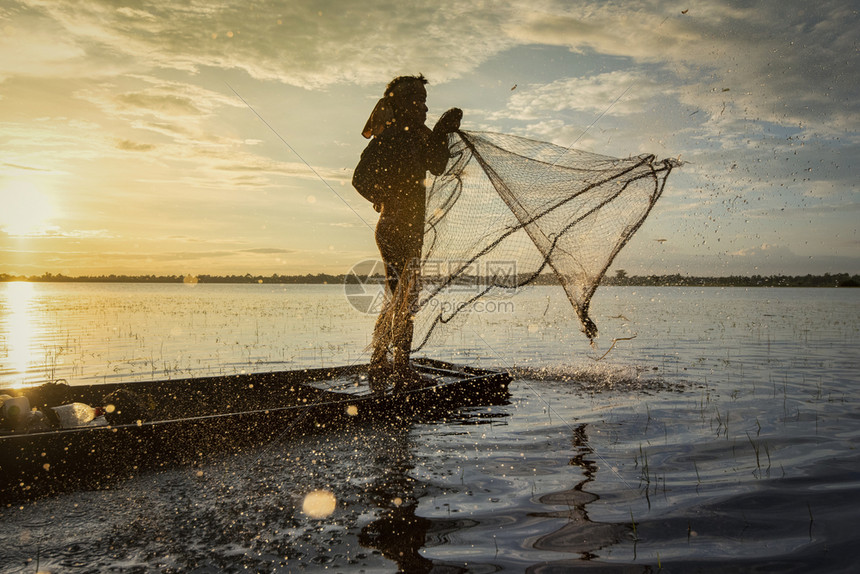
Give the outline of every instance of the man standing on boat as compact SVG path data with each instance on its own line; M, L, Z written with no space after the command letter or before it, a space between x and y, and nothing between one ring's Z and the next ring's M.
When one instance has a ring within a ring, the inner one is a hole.
M370 374L372 388L382 389L387 380L399 388L420 380L409 365L413 329L413 309L420 286L420 261L424 230L426 199L425 179L428 170L434 175L442 175L449 159L448 134L459 129L462 113L461 109L453 108L445 112L432 130L425 125L427 110L426 78L419 76L399 76L391 81L369 117L362 134L366 138L373 138L364 151L353 177L353 186L372 203L380 215L375 236L386 270L386 283L391 296L377 322L374 332ZM390 349L392 358L390 364L387 357Z

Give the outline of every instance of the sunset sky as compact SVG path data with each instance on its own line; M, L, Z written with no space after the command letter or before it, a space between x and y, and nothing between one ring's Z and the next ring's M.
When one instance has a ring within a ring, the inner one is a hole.
M613 267L634 274L753 274L860 273L860 57L860 15L856 2L600 1L283 1L1 1L0 15L0 273L88 275L119 274L262 274L346 273L353 264L377 254L372 231L377 214L350 186L351 173L366 142L359 133L386 84L395 75L423 73L429 80L430 124L451 105L464 109L463 128L517 134L603 154L623 157L648 152L686 162L671 175L664 197Z

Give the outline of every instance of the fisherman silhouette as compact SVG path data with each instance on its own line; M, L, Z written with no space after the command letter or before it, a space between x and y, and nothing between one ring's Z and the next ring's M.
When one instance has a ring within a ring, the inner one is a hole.
M370 365L371 384L374 390L383 390L386 380L396 387L404 387L421 380L409 364L413 332L413 309L420 286L420 261L424 230L426 191L424 182L428 170L432 175L442 175L449 159L448 134L459 129L462 113L461 109L453 108L444 113L432 130L425 125L427 110L426 78L419 76L399 76L391 81L369 117L362 134L366 138L371 138L353 175L353 186L366 198L371 201L380 215L375 234L378 247L386 269L386 284L391 296L388 302L389 308L381 313L374 331L374 345Z

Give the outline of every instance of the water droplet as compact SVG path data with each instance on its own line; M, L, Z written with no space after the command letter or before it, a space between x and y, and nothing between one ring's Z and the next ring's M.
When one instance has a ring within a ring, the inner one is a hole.
M316 490L308 493L303 500L302 512L313 518L324 518L330 515L335 510L337 502L334 494L326 490Z

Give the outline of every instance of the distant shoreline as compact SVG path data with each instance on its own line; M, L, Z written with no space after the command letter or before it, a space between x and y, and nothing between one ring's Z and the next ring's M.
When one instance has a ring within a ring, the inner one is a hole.
M860 275L851 275L847 273L834 274L791 276L779 275L725 276L707 277L685 276L679 274L665 275L629 276L616 272L616 276L604 277L601 285L618 286L673 286L696 287L860 287ZM255 276L250 274L218 276L212 275L183 276L179 275L112 275L72 277L47 273L40 276L27 276L0 274L0 282L24 281L28 282L71 283L192 283L215 284L328 284L359 283L355 275L339 275L323 274ZM548 285L559 283L554 276L546 275L538 278L533 284Z

